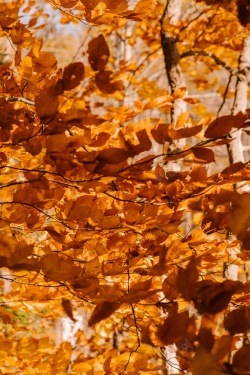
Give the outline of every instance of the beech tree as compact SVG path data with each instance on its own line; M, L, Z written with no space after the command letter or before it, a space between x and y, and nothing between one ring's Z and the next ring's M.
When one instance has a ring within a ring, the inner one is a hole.
M249 332L250 328L249 293L250 210L248 138L250 113L248 108L249 66L249 3L241 0L237 2L162 0L113 1L107 0L62 0L48 1L52 8L46 15L43 10L44 1L19 0L0 2L1 59L0 72L0 170L0 253L1 281L0 330L0 374L156 374L179 373L198 375L247 374L250 368ZM61 27L83 27L84 40L69 65L58 68L56 56L44 49L40 32L54 11L59 11ZM67 316L75 328L72 342L57 339L58 318Z

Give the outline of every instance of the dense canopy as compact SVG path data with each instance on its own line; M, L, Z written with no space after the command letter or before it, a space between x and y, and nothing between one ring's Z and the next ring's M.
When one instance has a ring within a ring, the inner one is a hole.
M249 189L250 169L248 147L250 112L248 108L250 62L249 3L245 1L136 0L72 0L39 1L31 0L5 1L0 2L0 266L1 295L0 314L0 374L79 374L94 375L183 373L197 375L250 374L250 309L249 257L250 245L250 196ZM67 38L69 34L80 35L81 41L73 53ZM64 53L67 64L56 56ZM45 32L54 21L49 37Z

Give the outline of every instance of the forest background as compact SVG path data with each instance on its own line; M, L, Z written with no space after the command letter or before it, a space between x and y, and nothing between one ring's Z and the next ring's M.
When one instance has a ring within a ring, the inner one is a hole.
M250 13L248 0L233 1L147 0L132 1L66 0L46 1L24 0L6 1L0 3L0 87L0 170L0 265L1 269L0 332L0 374L172 374L216 375L223 374L249 375L250 364L249 257L250 244L249 141L249 76L250 38L249 29Z

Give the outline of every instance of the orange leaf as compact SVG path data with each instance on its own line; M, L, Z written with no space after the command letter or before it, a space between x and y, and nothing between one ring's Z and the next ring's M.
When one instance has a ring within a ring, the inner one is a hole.
M113 215L111 216L105 216L98 225L101 229L106 229L119 228L120 224L120 218L117 216Z
M184 101L190 104L195 104L200 103L200 100L196 98L189 97L185 97L184 99L183 97L183 101Z
M75 7L76 3L77 5L77 0L59 0L59 4L60 3L62 7L67 8L71 8Z
M187 89L185 88L187 87L179 87L181 88L177 88L173 93L171 96L172 96L174 100L178 99L183 98L183 97L185 94Z
M145 105L143 109L145 110L150 109L156 108L156 107L160 108L164 108L171 107L173 106L172 102L173 98L171 96L167 95L166 96L162 96L154 99L149 102Z
M111 372L110 369L111 362L112 358L112 356L108 356L104 362L103 365L103 369L105 372L105 374L107 374Z
M53 254L45 254L41 259L39 264L40 264L42 270L47 278L54 281L72 281L78 277L81 272L81 268L74 265L72 261L68 259L64 259L55 254L51 253Z

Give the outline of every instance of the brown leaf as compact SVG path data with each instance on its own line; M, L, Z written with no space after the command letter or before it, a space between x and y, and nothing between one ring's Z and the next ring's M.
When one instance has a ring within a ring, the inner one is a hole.
M108 356L104 362L103 365L103 369L105 372L105 374L107 374L111 372L110 369L111 362L112 360L112 356Z
M172 140L175 140L184 138L188 138L193 136L197 134L202 130L202 125L188 128L183 128L175 130L176 129L170 129L168 132L168 133Z
M62 306L64 311L70 319L74 322L76 322L76 320L73 315L73 311L72 306L70 300L63 298L62 301Z
M235 173L239 172L241 170L245 167L245 164L241 162L238 162L233 164L228 167L224 168L221 173L221 176L225 178L226 177L228 177Z
M80 62L77 62L70 64L64 68L63 75L63 86L65 90L71 90L78 86L82 80L84 76L84 65Z
M215 361L214 357L202 346L199 346L197 350L195 356L192 360L191 362L192 374L195 375L221 375L221 372L222 373L218 367L218 365Z
M186 268L187 269L181 270L183 269L179 269L178 276L178 286L179 290L184 298L187 300L192 300L196 293L195 289L196 283L199 277L199 272L197 268L197 263L198 263L195 257L192 257Z
M150 324L146 325L142 330L141 335L141 342L148 345L155 346L150 336Z
M102 70L98 72L95 77L95 81L98 88L102 93L107 94L112 94L116 91L120 91L124 90L124 86L122 81L121 80L115 81L113 80L112 75L112 71L108 70Z
M207 148L201 147L194 147L193 146L192 151L194 155L197 159L203 160L209 163L215 161L214 156L214 152L211 150Z
M62 7L67 8L71 8L75 7L76 3L77 5L77 0L59 0L59 4L60 3Z
M131 154L131 152L120 148L108 148L110 149L105 149L99 152L98 156L98 160L102 161L109 164L117 164L122 162L126 160Z
M108 61L110 55L109 48L102 34L99 35L99 36L91 40L88 45L89 62L93 70L98 71L104 69Z
M233 367L239 368L241 369L248 370L249 372L250 366L250 347L245 345L244 345L234 354L232 362Z
M216 360L220 360L224 358L230 351L232 343L233 337L230 335L223 335L215 340L214 343L211 353L216 359Z
M164 280L162 284L162 289L166 299L171 300L177 299L179 295L179 291L177 290L178 278L178 274L175 268L172 270L171 270L167 277Z
M120 304L121 303L115 302L109 302L105 301L98 304L97 304L92 313L88 322L90 327L101 321L107 318L119 308Z
M45 120L52 117L56 114L58 107L59 104L57 96L53 96L49 97L46 93L41 93L40 95L36 97L35 102L35 106L38 117L42 120Z
M198 167L194 167L190 174L190 176L193 182L196 182L205 183L207 179L207 171L205 167L201 166L196 166Z
M235 294L240 287L242 282L237 281L227 280L222 283L217 283L210 280L203 280L197 284L196 291L197 289L196 299L195 297L194 303L197 310L200 314L207 312L211 314L215 314L221 311L227 307L230 301L233 294Z
M41 72L48 71L51 73L57 69L57 61L55 57L52 53L48 52L41 51L40 53L39 51L39 56L35 58L33 58L33 70L36 72Z
M36 137L24 142L23 145L25 150L34 156L39 154L41 152L42 148L41 139L40 141L39 137Z
M245 307L241 307L229 312L225 318L224 323L225 328L233 335L239 333L244 333L250 329L250 312L249 308Z
M145 129L142 130L137 132L136 131L136 136L139 142L139 144L135 145L133 144L128 140L127 144L128 143L134 155L137 155L141 153L141 152L148 151L151 149L152 144Z
M196 330L195 317L191 317L190 319L188 311L186 311L179 313L177 311L177 305L170 312L167 318L162 325L159 326L156 335L159 338L163 345L168 345L176 343L185 338L192 342L194 339Z
M152 278L142 282L136 283L135 284L131 286L130 290L131 292L148 291L150 288L152 284Z
M230 115L222 116L212 121L205 132L205 137L208 138L218 138L226 135L230 132L233 127L236 128L240 128L244 123L246 119L246 115L245 115L241 112L240 112L236 115Z

